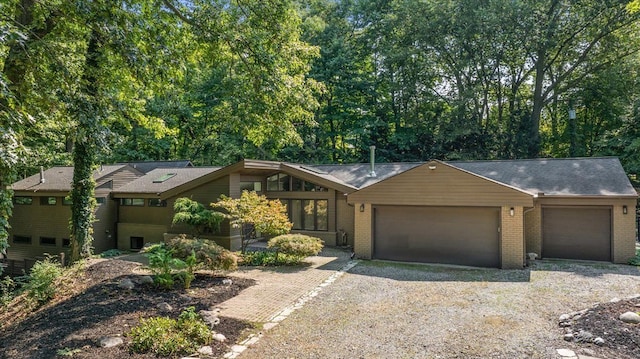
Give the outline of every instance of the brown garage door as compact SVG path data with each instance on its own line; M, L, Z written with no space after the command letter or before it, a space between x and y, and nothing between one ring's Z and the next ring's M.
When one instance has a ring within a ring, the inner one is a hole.
M488 267L500 267L499 232L499 208L439 207L383 206L375 206L374 257L380 259L453 264Z
M611 260L611 209L607 207L555 208L548 207L542 209L543 245L542 254L543 258L558 258L609 261Z

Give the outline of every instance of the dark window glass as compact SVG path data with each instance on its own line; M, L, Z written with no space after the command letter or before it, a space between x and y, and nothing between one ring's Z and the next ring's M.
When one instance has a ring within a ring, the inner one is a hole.
M316 230L324 231L328 230L328 200L316 200Z
M281 191L290 191L291 189L290 180L290 176L286 174L282 173L279 174L279 179L278 190Z
M302 212L302 200L291 200L291 212L290 219L293 224L293 229L303 229Z
M68 238L63 238L62 241L62 246L65 247L70 247L70 239Z
M31 205L33 201L32 197L24 196L14 196L13 200L14 204L19 205Z
M138 250L143 248L144 244L144 238L142 237L130 237L130 248L133 250Z
M52 237L40 237L40 243L41 245L54 246L56 245L56 238Z
M303 191L304 187L304 181L298 178L294 177L292 177L291 182L291 191Z
M148 203L149 207L165 207L167 206L167 202L165 200L157 199L149 199Z
M56 205L57 201L57 198L55 197L40 197L40 205Z
M106 197L96 197L96 203L98 204L102 204L106 203Z
M31 242L31 238L30 236L26 236L14 235L13 238L13 242L15 243L30 244Z
M121 199L120 200L120 205L125 206L144 206L145 200L141 198L123 198Z
M274 175L267 178L267 191L277 191L279 190L278 183L278 174Z

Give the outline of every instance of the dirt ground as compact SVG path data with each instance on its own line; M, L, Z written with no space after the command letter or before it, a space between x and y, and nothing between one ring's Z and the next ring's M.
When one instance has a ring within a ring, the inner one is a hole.
M130 353L126 334L144 318L156 316L167 316L176 318L183 309L192 306L197 310L208 310L254 284L252 280L239 278L198 274L189 291L177 286L172 290L160 290L151 285L138 285L132 290L118 288L118 282L128 276L135 282L140 277L139 264L115 259L102 261L88 267L81 276L72 280L73 288L22 321L16 320L17 314L9 312L0 317L0 359L27 358L61 358L59 350L79 350L72 358L155 358L155 355ZM230 318L221 317L221 322L214 330L227 336L227 343L212 342L214 355L219 357L240 338L244 330L251 328L251 324ZM107 349L98 347L99 337L122 335L125 345ZM163 301L174 307L172 313L161 313L156 306ZM226 278L232 279L232 285L226 285L221 281Z

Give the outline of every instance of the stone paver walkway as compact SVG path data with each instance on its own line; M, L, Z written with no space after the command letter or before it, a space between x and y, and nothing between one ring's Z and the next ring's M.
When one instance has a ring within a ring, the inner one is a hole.
M278 267L274 268L268 267L242 268L231 275L255 280L256 284L246 289L236 296L218 305L221 310L220 316L230 317L246 321L262 323L269 321L272 317L319 285L347 264L350 259L350 253L339 249L325 247L319 256L310 257L306 260L311 265L304 267Z

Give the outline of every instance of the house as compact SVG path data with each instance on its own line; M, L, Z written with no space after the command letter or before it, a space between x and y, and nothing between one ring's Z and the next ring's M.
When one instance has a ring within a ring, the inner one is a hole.
M46 254L56 255L68 252L70 243L69 221L71 216L69 196L73 175L73 167L53 167L14 183L12 187L14 192L13 203L13 214L10 220L8 258L13 261L23 263L16 268L18 272L30 266L21 261L26 260L31 263L33 259L42 257ZM97 202L96 217L97 221L94 225L94 248L99 252L115 247L115 233L117 218L117 205L110 200L110 191L144 174L127 165L109 165L100 167L92 174L96 184L95 196Z
M523 268L527 253L533 252L542 258L568 258L626 263L635 253L635 210L637 195L617 158L573 158L569 159L549 159L455 162L433 161L414 163L353 164L345 165L309 165L268 161L244 160L226 167L155 168L110 191L110 197L117 203L116 244L119 249L139 249L146 243L162 241L166 237L188 232L188 228L171 225L173 203L177 198L188 197L206 205L217 200L221 194L237 198L243 190L252 190L286 203L294 232L320 237L328 246L349 244L359 258L442 263L501 268ZM219 232L205 235L227 248L238 249L241 235L227 224Z

